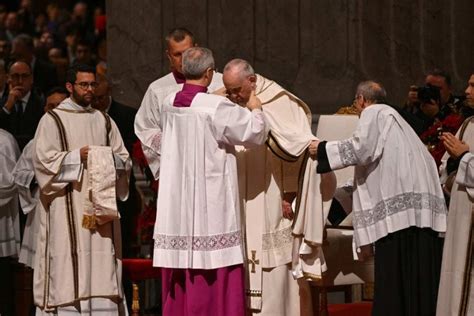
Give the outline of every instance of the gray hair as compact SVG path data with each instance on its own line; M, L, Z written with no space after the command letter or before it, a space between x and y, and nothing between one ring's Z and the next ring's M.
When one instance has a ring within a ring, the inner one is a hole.
M365 81L360 83L357 87L356 96L363 96L365 100L374 104L375 103L381 103L385 102L387 94L383 86L379 83L378 82L369 80L370 81Z
M255 72L253 68L250 64L250 63L243 59L232 59L232 60L228 62L225 66L223 70L223 73L236 69L239 73L241 77L242 78L246 78L250 76L255 75Z
M207 69L214 68L214 59L211 50L201 47L193 47L188 49L183 53L182 58L182 68L183 74L186 79L198 79L202 78Z

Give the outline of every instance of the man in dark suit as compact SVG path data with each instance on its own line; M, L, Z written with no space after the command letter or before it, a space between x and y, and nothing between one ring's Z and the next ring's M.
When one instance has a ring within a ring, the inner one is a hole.
M33 77L31 67L26 62L18 61L11 65L8 71L8 77L7 81L8 87L8 95L2 106L0 113L0 128L4 129L11 133L16 139L21 150L34 136L39 121L43 114L43 101L41 96L34 91L33 86Z
M49 62L36 58L34 54L34 46L33 39L28 34L21 34L16 36L12 42L12 49L11 54L13 60L23 61L29 64L33 70L34 86L38 88L45 95L47 92L58 84L57 73L55 66Z
M133 145L137 138L134 132L134 124L135 116L137 111L114 100L111 95L111 91L109 83L106 77L102 75L98 75L97 80L99 84L95 91L95 98L91 106L101 111L108 113L116 124L119 130L127 150L131 153ZM133 243L132 236L134 236L134 217L136 217L140 209L135 183L135 178L132 171L129 184L129 198L126 202L117 201L118 209L121 215L122 240L123 252L124 257L129 257L133 255L132 247Z

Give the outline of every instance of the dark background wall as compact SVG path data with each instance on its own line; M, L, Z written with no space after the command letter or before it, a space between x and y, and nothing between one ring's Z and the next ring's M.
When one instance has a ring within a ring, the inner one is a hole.
M463 93L469 75L474 72L474 0L443 1L439 0L285 0L106 0L108 24L108 68L114 86L113 93L117 99L131 106L138 107L148 84L168 71L168 66L163 38L172 27L183 26L194 32L200 44L213 50L218 68L222 69L229 59L238 57L250 60L257 72L276 81L306 101L315 113L333 113L339 106L351 104L357 82L366 79L378 79L385 85L391 101L399 104L404 102L410 84L423 82L424 73L434 67L445 69L452 74L455 92Z

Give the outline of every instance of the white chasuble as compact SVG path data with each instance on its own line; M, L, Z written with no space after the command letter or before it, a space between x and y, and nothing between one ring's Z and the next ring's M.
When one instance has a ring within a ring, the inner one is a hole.
M84 213L84 204L89 176L87 164L81 163L79 151L83 146L109 146L114 155L116 170L116 186L117 197L122 200L128 198L128 176L131 166L129 156L116 125L107 115L89 107L83 108L68 98L55 109L44 115L39 124L35 137L35 149L34 158L35 175L41 189L40 199L44 209L41 213L34 273L34 302L43 311L59 312L64 307L90 303L91 298L105 299L117 305L123 300L122 282L120 222L116 220L99 226L95 230L87 229L81 226Z
M135 118L135 132L142 145L143 152L146 158L151 171L156 180L159 176L160 147L162 132L160 125L160 119L164 99L169 95L177 92L182 89L183 84L178 84L174 78L173 73L169 74L156 80L150 84L144 96ZM211 83L207 90L212 92L222 87L222 74L215 72Z
M12 135L3 129L0 129L0 257L17 256L20 251L20 239L18 196L17 187L15 186L14 179L12 172L15 166L17 160L20 155L19 148L16 141Z
M437 316L460 315L470 315L474 313L474 271L473 267L474 235L473 213L474 207L474 120L466 120L464 124L467 124L462 136L459 136L464 127L460 128L456 136L470 146L470 152L464 155L460 162L455 178L455 182L450 193L451 197L448 216L448 226L445 238L437 307ZM446 153L442 160L441 172L446 171L446 165L449 155Z
M311 113L306 104L274 82L257 74L256 95L262 103L262 108L270 130L266 145L255 148L240 149L238 153L239 179L245 219L247 268L248 282L246 291L249 308L264 315L272 315L270 304L272 296L284 295L286 279L291 273L291 265L294 247L299 249L302 238L295 240L293 233L311 240L311 236L306 228L310 226L312 230L321 230L321 236L324 226L322 205L310 204L315 207L309 210L304 203L297 211L296 220L297 226L290 220L283 217L282 202L284 193L298 193L300 200L314 199L308 195L312 194L321 202L320 186L314 184L322 178L315 172L316 162L304 155L312 140L318 139L311 133ZM262 289L267 288L263 282L269 277L263 277L278 267L288 270L286 274L276 274L283 278L275 281L279 286L264 294ZM317 245L311 244L309 253L319 253ZM290 314L300 312L299 299L295 299L298 303ZM311 183L303 186L303 179L311 179ZM304 282L303 287L309 294L308 283ZM320 214L320 221L314 221L316 214ZM296 261L299 261L300 253L296 251ZM295 291L291 294L304 296ZM286 315L286 311L280 311L282 315ZM299 186L304 190L299 192Z

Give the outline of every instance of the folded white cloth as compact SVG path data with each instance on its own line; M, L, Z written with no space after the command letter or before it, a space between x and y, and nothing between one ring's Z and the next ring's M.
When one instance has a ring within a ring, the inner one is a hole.
M87 187L88 193L85 199L85 206L82 226L85 228L94 229L99 225L102 225L120 217L117 210L116 197L116 172L113 155L111 147L99 146L89 146L87 165L88 171Z

